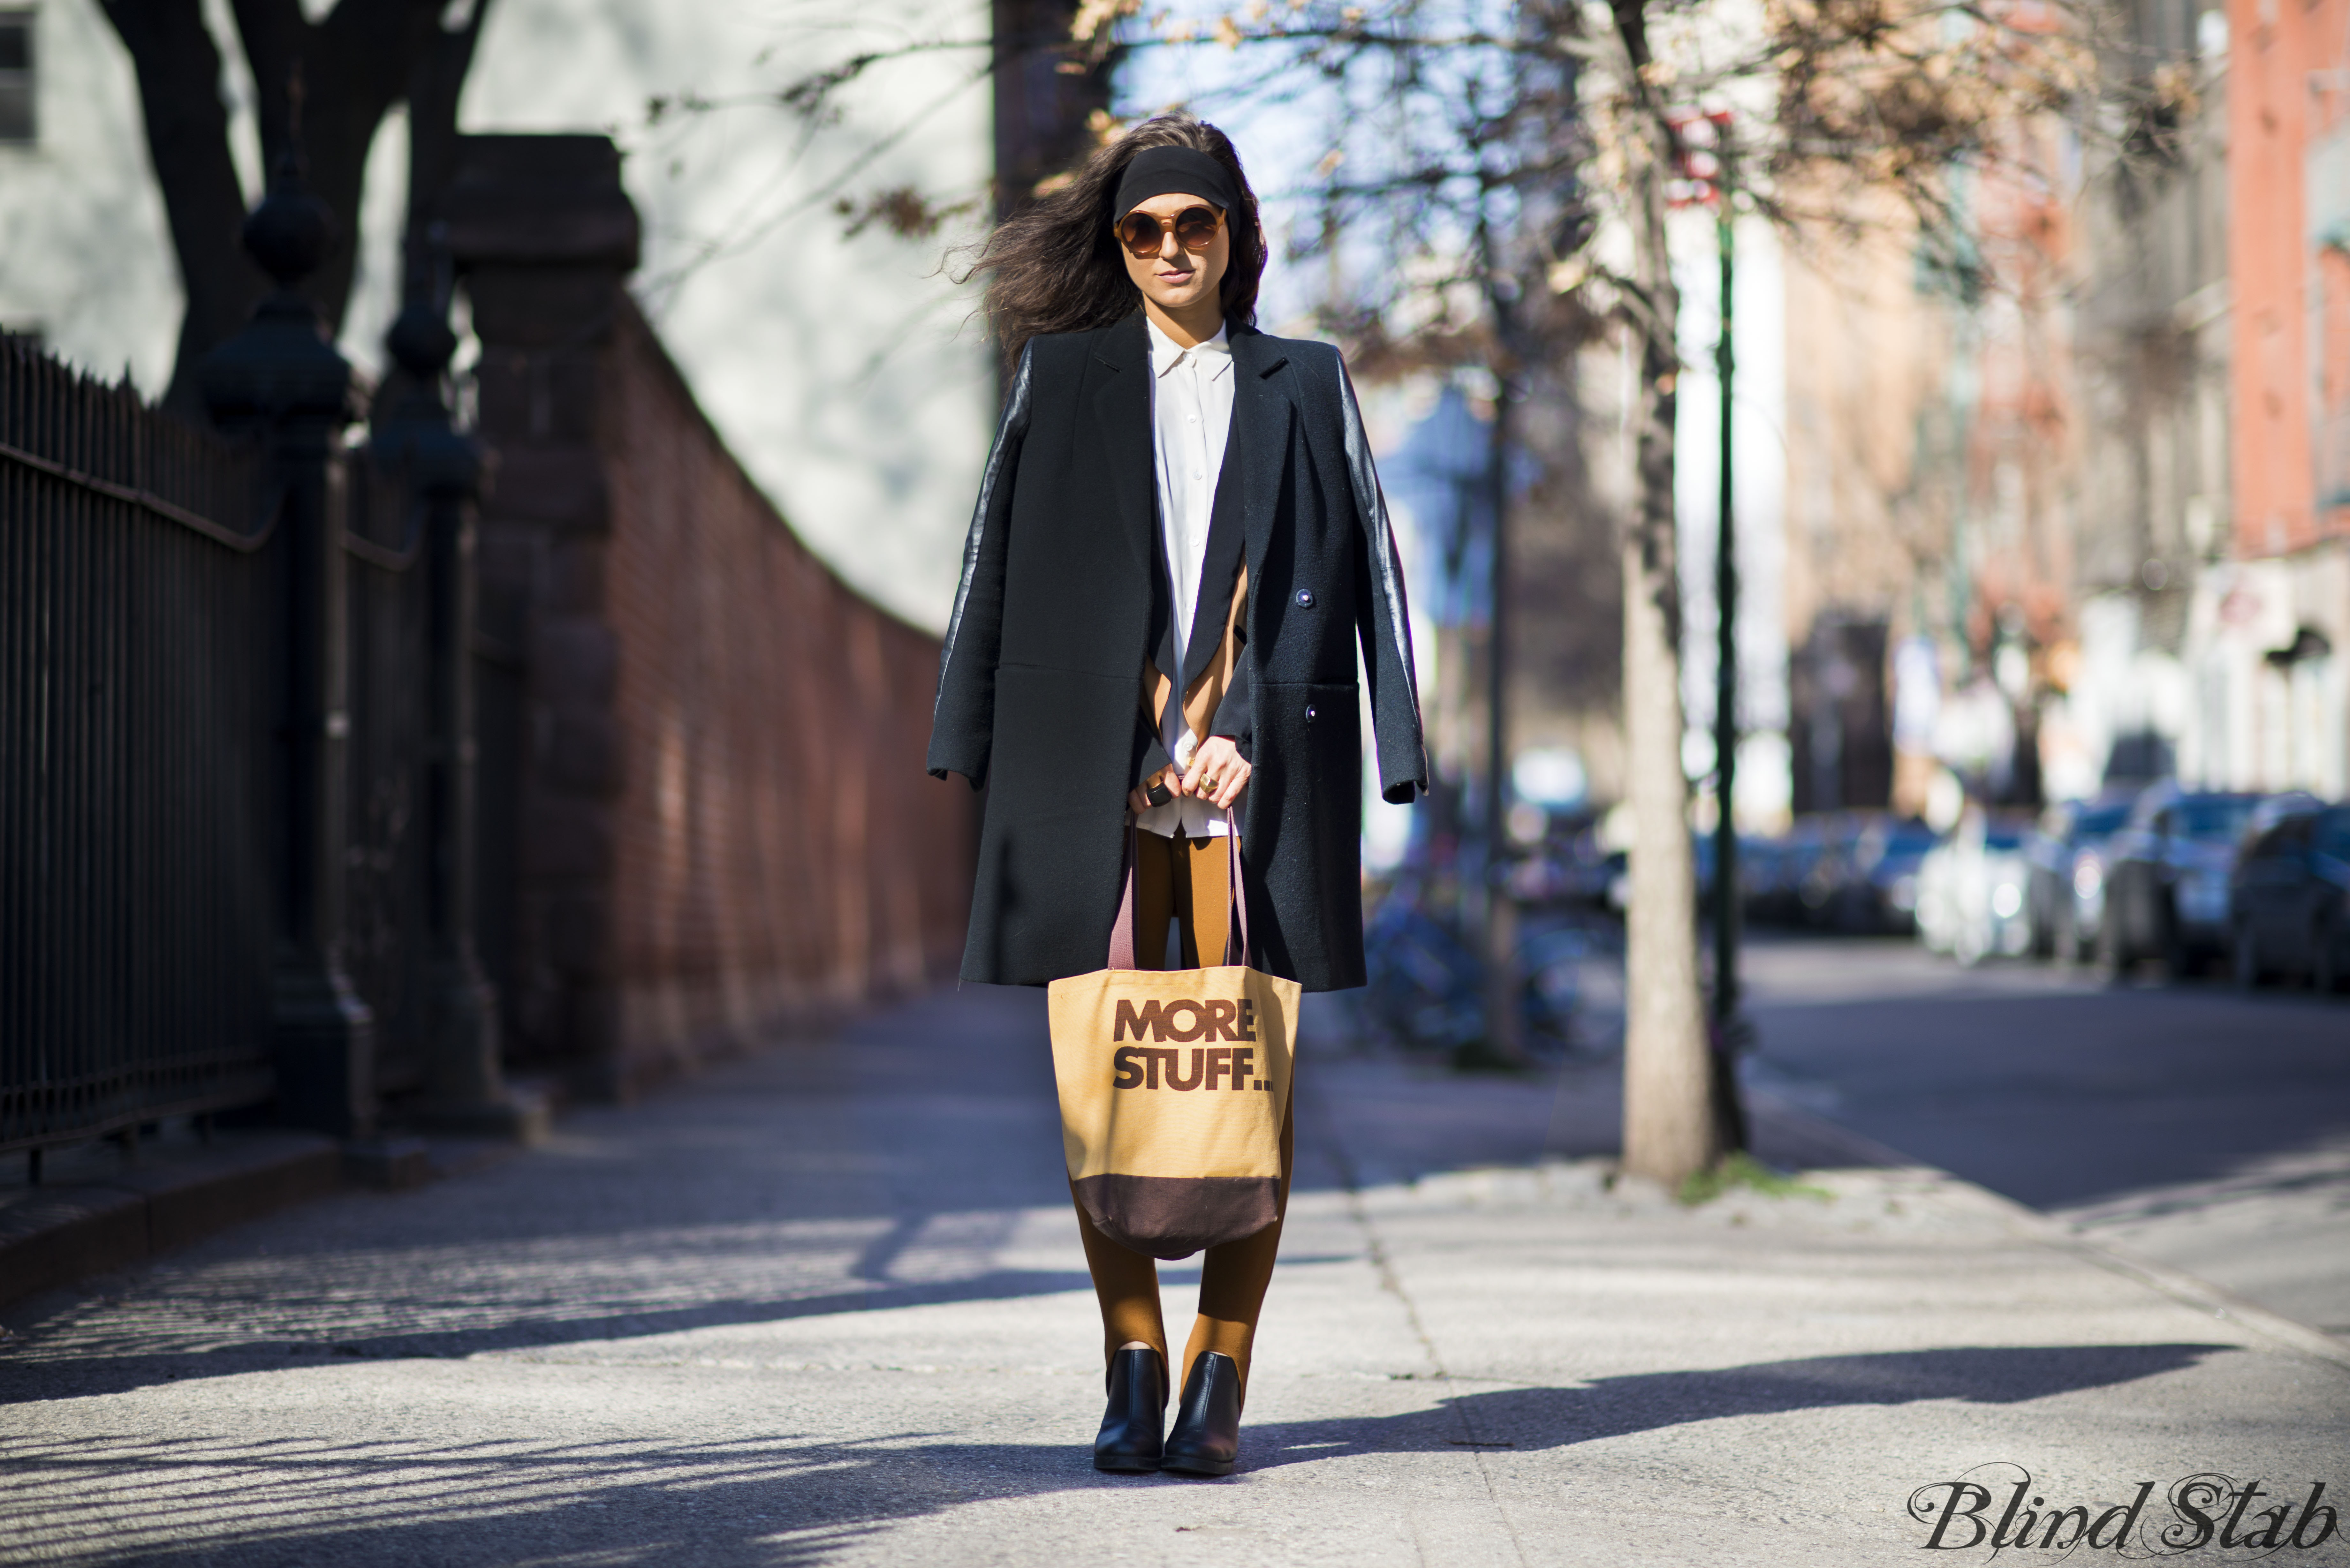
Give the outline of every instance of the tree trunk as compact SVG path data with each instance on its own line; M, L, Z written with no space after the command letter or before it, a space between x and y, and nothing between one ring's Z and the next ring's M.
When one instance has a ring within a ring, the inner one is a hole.
M306 20L297 0L233 0L239 37L255 78L266 176L293 140L297 119L308 184L333 212L341 239L323 266L301 286L330 331L338 328L348 300L356 260L353 244L368 151L386 112L408 88L411 68L438 36L442 0L343 0L317 25ZM223 64L198 0L102 0L103 9L134 63L151 164L164 202L185 299L173 376L163 403L193 421L208 418L193 384L201 358L241 328L267 286L241 246L245 203L229 151L227 112L219 92ZM468 63L478 4L457 67Z
M433 323L445 323L453 281L453 265L445 244L434 237L440 202L455 172L462 140L457 124L458 102L491 0L474 0L470 16L456 27L438 30L415 61L406 93L409 113L409 191L401 248L400 296L403 315L413 306L425 306ZM373 415L378 425L407 417L403 410L416 385L397 351L387 363L374 396Z
M1635 428L1637 512L1624 538L1624 667L1627 785L1634 822L1627 919L1623 1161L1625 1171L1676 1187L1722 1153L1712 1100L1711 1064L1699 981L1694 870L1688 817L1689 791L1680 759L1679 611L1674 490L1678 301L1667 243L1665 180L1670 165L1672 132L1638 71L1649 61L1641 0L1616 0L1614 15L1633 68L1645 155L1632 179L1638 335L1642 370L1629 414Z
M1095 111L1107 111L1116 51L1092 64L1070 49L1070 29L1079 7L1076 0L992 0L993 134L996 174L995 206L998 222L1033 202L1038 182L1075 168L1094 146L1088 119Z
M437 36L444 0L342 0L317 24L306 19L298 0L231 0L240 36L254 75L264 159L272 169L297 135L308 186L334 212L340 241L302 288L331 331L340 329L356 269L356 234L367 159L384 116L405 95L415 66Z
M228 117L219 88L223 64L196 0L107 0L103 10L134 63L151 161L165 207L185 297L175 366L163 405L193 423L210 419L194 385L194 367L203 354L240 329L265 291L266 282L241 248L244 202L227 140Z

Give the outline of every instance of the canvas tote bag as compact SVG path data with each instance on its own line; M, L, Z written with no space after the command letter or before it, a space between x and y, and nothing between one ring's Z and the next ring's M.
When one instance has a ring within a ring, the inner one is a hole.
M1289 1101L1300 985L1250 968L1239 837L1228 811L1226 841L1234 908L1223 965L1184 971L1146 971L1134 967L1135 828L1129 824L1123 892L1107 969L1050 982L1047 1004L1067 1168L1077 1199L1100 1231L1133 1251L1169 1261L1255 1233L1278 1219L1281 1131Z

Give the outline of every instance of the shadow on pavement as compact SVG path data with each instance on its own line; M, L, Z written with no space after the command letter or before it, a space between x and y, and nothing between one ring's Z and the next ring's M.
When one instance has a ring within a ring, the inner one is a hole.
M0 1363L0 1406L120 1393L191 1378L297 1370L340 1359L462 1359L480 1354L555 1347L854 1312L1038 1296L1093 1288L1084 1271L997 1270L967 1278L854 1290L786 1300L697 1303L691 1306L556 1319L528 1319L442 1332L311 1338L249 1339L197 1349L137 1348L118 1355L90 1354ZM1160 1264L1161 1286L1171 1289L1197 1286L1197 1263ZM1284 1254L1285 1266L1343 1261L1351 1254Z
M1703 1420L1854 1406L1891 1406L1946 1398L1978 1404L2009 1404L2141 1380L2197 1365L2208 1355L2241 1347L2211 1344L1972 1347L1803 1359L1709 1370L1652 1373L1598 1379L1579 1387L1522 1387L1446 1397L1434 1409L1392 1417L1282 1424L1251 1428L1249 1469L1264 1469L1347 1453L1481 1447L1544 1450Z
M962 1443L913 1431L848 1443L785 1429L771 1440L688 1445L628 1442L488 1442L454 1448L392 1440L364 1442L169 1440L145 1435L19 1441L0 1451L0 1511L33 1534L63 1530L73 1509L72 1548L55 1560L255 1565L341 1562L462 1563L514 1560L519 1545L533 1561L813 1563L896 1522L993 1500L1103 1487L1191 1484L1173 1478L1105 1478L1088 1468L1085 1431L1073 1429L1066 1444ZM2189 1367L2230 1345L2172 1344L1952 1348L1625 1376L1575 1387L1518 1387L1440 1397L1430 1407L1392 1416L1267 1423L1247 1428L1243 1473L1384 1453L1446 1453L1478 1448L1543 1451L1705 1420L1934 1400L2004 1405L2141 1380ZM266 1523L266 1513L316 1510L337 1512L335 1527ZM89 1516L88 1485L103 1474L113 1523Z

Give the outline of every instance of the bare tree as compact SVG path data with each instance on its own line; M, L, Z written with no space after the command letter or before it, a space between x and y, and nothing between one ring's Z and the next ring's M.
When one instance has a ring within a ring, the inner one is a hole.
M318 22L307 19L299 0L232 0L237 37L254 78L265 168L272 170L298 158L308 183L348 234L358 214L368 152L388 110L416 92L419 164L444 170L453 151L455 101L489 0L342 0ZM167 405L189 417L202 418L193 373L203 356L242 327L265 286L240 245L245 206L229 142L230 120L222 95L223 58L197 0L101 0L102 9L130 54L136 72L151 159L164 203L186 299ZM327 323L338 327L348 301L356 257L345 243L304 286Z

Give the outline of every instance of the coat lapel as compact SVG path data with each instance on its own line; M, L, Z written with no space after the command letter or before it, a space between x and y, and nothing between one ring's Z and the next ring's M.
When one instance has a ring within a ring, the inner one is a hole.
M1217 652L1228 618L1232 593L1242 564L1246 535L1247 466L1236 450L1243 421L1236 387L1232 427L1227 433L1226 452L1213 499L1199 593L1186 639L1181 685L1185 691L1206 669ZM1237 361L1230 374L1241 375Z
M1154 448L1151 437L1151 390L1148 338L1139 309L1100 335L1094 355L1108 369L1093 401L1117 499L1118 528L1144 571L1159 571L1157 535L1157 496Z
M1222 524L1225 483L1236 479L1240 484L1238 515L1252 583L1264 581L1264 560L1279 504L1295 410L1285 369L1289 360L1278 339L1247 327L1231 337L1235 379L1233 421L1223 476L1220 479L1217 521ZM1211 526L1211 557L1215 555Z
M1244 558L1258 581L1278 502L1295 411L1284 372L1288 361L1277 340L1247 327L1230 337L1235 382L1232 421L1211 514L1203 579L1178 688L1186 689L1204 670L1221 644L1234 581ZM1156 459L1150 427L1150 364L1147 332L1139 311L1103 334L1095 355L1111 373L1104 376L1094 403L1117 492L1120 532L1157 586L1153 594L1163 618L1168 569L1158 517ZM1160 670L1171 662L1171 628L1159 624L1149 638Z

